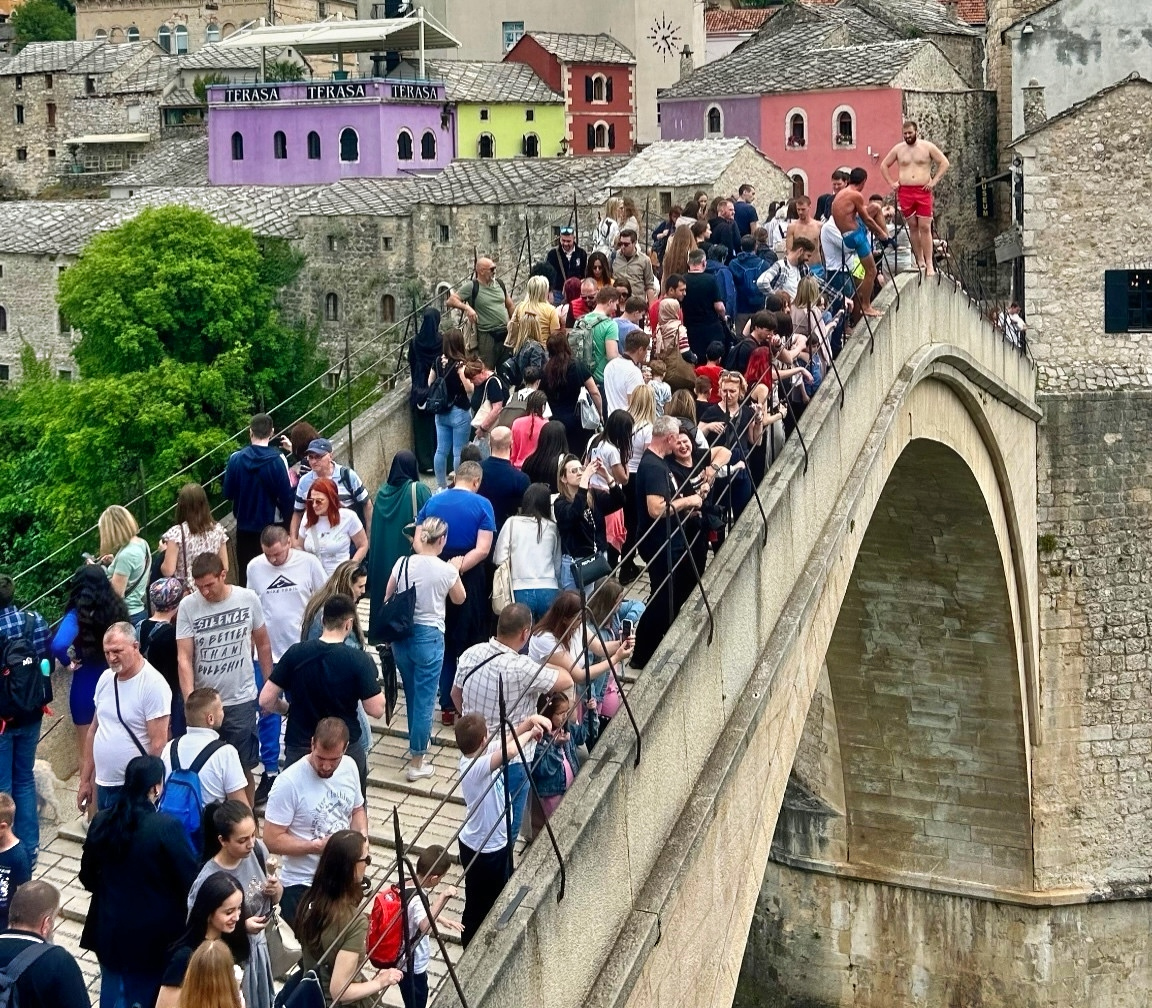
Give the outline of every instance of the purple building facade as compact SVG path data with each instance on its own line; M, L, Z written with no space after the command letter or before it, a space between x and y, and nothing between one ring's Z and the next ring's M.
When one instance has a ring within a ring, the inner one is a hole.
M351 177L397 177L416 171L440 171L455 157L455 109L447 103L443 82L354 78L349 80L209 86L208 92L209 181L215 185L243 184L292 185L328 183Z
M762 150L760 100L759 94L706 99L660 99L658 103L661 140L691 140L706 139L719 136L746 138ZM709 110L718 110L719 118L713 111L710 123Z

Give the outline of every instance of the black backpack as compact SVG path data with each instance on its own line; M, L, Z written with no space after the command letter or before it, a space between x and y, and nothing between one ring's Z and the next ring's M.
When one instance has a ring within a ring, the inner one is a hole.
M17 983L23 973L53 947L47 942L40 942L24 949L10 961L8 965L0 970L0 1008L19 1008L20 1000Z
M41 673L39 657L34 646L35 620L34 613L25 613L22 631L19 635L0 638L0 721L30 721L41 712L45 702L44 679Z

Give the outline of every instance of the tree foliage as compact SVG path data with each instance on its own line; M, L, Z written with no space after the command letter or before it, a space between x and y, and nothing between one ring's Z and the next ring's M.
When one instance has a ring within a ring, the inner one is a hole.
M75 15L70 13L52 0L26 0L14 9L10 18L13 32L14 48L17 51L32 42L72 40L76 37Z
M202 103L207 104L207 86L230 83L230 79L225 73L211 72L206 74L194 76L192 90L196 98Z
M264 78L266 82L288 82L303 81L305 77L305 68L298 63L290 60L274 60L266 63Z

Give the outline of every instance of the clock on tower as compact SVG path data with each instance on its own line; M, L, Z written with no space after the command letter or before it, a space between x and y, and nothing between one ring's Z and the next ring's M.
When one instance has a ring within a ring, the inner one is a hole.
M664 61L677 54L681 40L680 27L669 20L666 15L662 14L654 19L648 33L648 38L655 50L661 54Z

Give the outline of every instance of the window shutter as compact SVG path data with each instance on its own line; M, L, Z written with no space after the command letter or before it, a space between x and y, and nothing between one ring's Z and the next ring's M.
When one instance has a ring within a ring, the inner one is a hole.
M611 76L607 76L605 86L605 101L609 103L613 102L613 80Z
M522 155L527 156L528 152L528 135L522 136L521 153Z
M587 144L589 152L596 149L596 142L595 127L590 124L587 128Z
M586 102L591 103L593 100L593 81L591 75L585 75L585 96Z
M1109 333L1123 333L1129 331L1128 316L1129 274L1127 270L1106 270L1104 274L1104 332Z
M615 134L615 127L613 124L609 124L608 129L608 146L609 150L614 150L616 145Z

